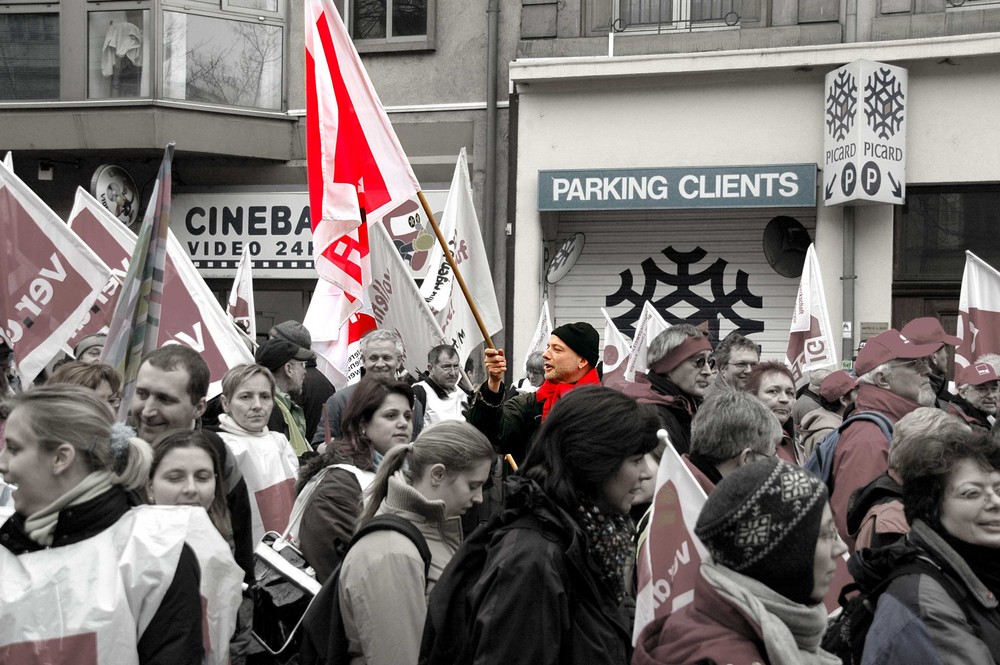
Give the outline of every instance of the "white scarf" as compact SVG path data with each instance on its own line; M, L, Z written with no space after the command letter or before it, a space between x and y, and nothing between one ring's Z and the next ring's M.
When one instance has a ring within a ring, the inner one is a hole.
M111 481L112 475L109 470L92 472L78 484L43 509L27 518L24 524L24 530L30 539L41 545L48 547L52 545L60 511L66 507L83 503L97 497L111 488Z
M820 648L820 643L827 624L827 613L824 604L804 605L793 602L759 581L712 562L704 562L701 567L701 574L724 598L751 618L760 626L769 662L773 665L840 665L840 659Z

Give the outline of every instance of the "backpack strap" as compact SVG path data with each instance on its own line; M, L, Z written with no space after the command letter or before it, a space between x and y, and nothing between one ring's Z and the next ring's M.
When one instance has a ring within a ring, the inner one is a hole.
M392 514L382 514L374 517L359 528L354 535L348 546L347 551L365 536L373 532L387 530L398 532L409 538L417 549L424 563L425 580L429 573L431 560L431 554L425 538L418 528L410 521L400 516Z
M888 441L891 441L893 430L893 424L889 417L880 412L874 411L865 411L854 414L842 422L837 431L841 433L851 424L858 421L865 421L872 422L877 425Z

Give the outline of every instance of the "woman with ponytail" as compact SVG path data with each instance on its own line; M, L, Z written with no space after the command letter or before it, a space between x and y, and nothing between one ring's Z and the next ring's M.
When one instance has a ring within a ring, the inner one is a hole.
M363 536L347 553L340 572L340 607L352 662L370 665L411 665L416 663L425 619L428 594L463 540L460 517L471 507L482 502L482 487L489 475L495 454L487 438L474 427L463 421L445 421L424 430L413 443L395 446L386 452L368 492L369 496L359 526L378 515L393 514L410 521L424 536L431 554L430 568L426 576L424 563L416 547L407 536L395 531L381 530Z
M33 655L48 654L82 663L201 664L204 656L198 560L184 540L188 519L187 508L138 508L137 490L145 490L150 474L151 450L146 442L135 437L132 429L116 421L109 403L94 391L81 386L64 384L38 387L11 398L5 434L6 447L0 454L0 475L17 488L13 493L15 513L0 529L0 653L33 662Z

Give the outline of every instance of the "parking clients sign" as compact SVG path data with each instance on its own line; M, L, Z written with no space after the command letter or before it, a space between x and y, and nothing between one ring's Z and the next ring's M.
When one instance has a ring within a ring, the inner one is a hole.
M825 119L823 173L823 196L825 205L873 202L903 204L905 197L905 168L907 92L907 69L865 60L858 60L827 74L825 81Z

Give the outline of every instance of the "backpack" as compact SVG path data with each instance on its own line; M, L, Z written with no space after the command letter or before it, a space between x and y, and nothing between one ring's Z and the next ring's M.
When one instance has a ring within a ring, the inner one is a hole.
M338 665L350 663L351 659L348 652L348 644L340 608L340 572L348 551L365 536L376 531L389 530L401 533L411 540L418 550L424 563L425 581L429 572L431 560L431 554L425 538L418 528L409 521L397 515L383 514L375 517L360 527L351 540L333 571L303 617L301 643L298 661L300 665Z
M804 468L823 480L829 489L832 489L832 473L833 461L836 448L843 431L854 422L863 421L874 422L888 441L892 441L893 425L889 418L880 412L872 411L864 411L851 416L842 422L836 430L827 434L817 446L806 462Z

